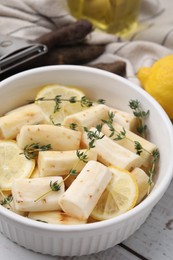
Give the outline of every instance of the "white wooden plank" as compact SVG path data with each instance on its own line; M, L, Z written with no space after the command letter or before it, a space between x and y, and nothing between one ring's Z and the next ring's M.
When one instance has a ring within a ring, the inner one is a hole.
M141 260L140 259L118 245L105 251L95 254L87 256L77 257L62 257L54 256L56 257L41 254L33 252L22 247L21 247L15 243L12 242L0 233L0 259L7 260L11 259L16 260L32 260L30 259L39 260L90 260L137 260Z
M11 259L16 260L32 260L30 259L39 260L52 260L53 258L49 256L38 254L26 249L22 247L21 247L15 243L14 243L5 237L0 233L0 259L7 260Z
M73 258L73 260L141 260L141 258L135 256L135 255L124 249L118 245L114 247L105 251L95 254L88 256L84 256L80 258ZM70 258L67 260L71 260ZM63 260L65 259L60 259ZM60 260L59 258L58 260Z
M157 260L173 260L173 245L172 247L173 239L173 180L166 193L155 207L151 214L147 220L138 231L123 243L148 259Z

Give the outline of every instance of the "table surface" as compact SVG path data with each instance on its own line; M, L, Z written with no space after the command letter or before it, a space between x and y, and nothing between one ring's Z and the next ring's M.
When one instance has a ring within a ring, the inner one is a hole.
M173 260L173 248L172 244L173 238L173 180L168 189L157 205L155 207L145 223L130 237L122 243L114 247L102 252L95 254L87 256L77 257L67 257L51 256L39 254L23 248L16 244L12 242L0 233L0 253L1 259L6 260L12 259L15 260L28 260L32 259L37 260L71 260L69 259L78 260L133 260L137 260L141 259L146 260Z

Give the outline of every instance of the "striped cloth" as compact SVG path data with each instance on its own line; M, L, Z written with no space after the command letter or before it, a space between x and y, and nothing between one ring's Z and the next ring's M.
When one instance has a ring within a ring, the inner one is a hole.
M106 43L107 45L105 53L100 56L97 60L92 61L92 63L99 62L112 62L116 60L123 60L127 63L126 75L128 79L138 84L139 83L135 76L136 72L140 66L150 66L158 59L173 52L173 17L172 13L173 7L173 1L169 0L142 0L139 18L139 26L138 30L127 38L123 38L105 33L95 29L88 37L88 43L92 44L101 43ZM33 0L0 0L0 30L1 34L18 37L25 39L33 40L50 31L54 30L58 27L71 23L76 20L70 15L66 1L67 0L41 0L37 1Z

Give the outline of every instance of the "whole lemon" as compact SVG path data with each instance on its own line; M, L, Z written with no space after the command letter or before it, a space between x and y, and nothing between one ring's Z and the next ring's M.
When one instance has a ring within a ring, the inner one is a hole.
M140 81L143 88L158 101L163 108L167 113L170 118L173 119L173 54L171 54L160 59L153 64L150 68L146 67L142 67L138 70L137 75L137 76Z

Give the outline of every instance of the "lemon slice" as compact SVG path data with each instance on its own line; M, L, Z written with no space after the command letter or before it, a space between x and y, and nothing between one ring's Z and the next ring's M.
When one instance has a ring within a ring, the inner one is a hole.
M36 102L41 108L46 117L46 121L50 123L53 121L53 123L58 123L62 122L65 117L69 115L80 111L84 109L83 108L80 103L81 102L71 103L68 101L63 101L60 105L60 109L56 112L54 112L55 106L55 101L36 101ZM65 99L69 100L70 98L75 96L77 100L80 100L80 98L86 95L81 91L77 89L69 87L57 85L48 85L44 87L37 93L36 100L43 98L46 99L52 99L59 95L61 99ZM51 116L51 121L50 119Z
M126 212L134 207L138 198L138 186L136 181L133 175L127 171L126 170L122 170L113 166L108 167L111 171L113 175L111 180L107 187L101 196L96 206L91 214L91 217L97 220L104 220L112 218L122 214Z
M0 141L0 189L3 190L10 190L13 180L17 178L29 178L35 166L35 161L26 159L24 155L20 153L24 152L17 146L17 145L15 141Z
M150 188L149 180L149 176L147 175L145 171L140 168L136 167L137 168L133 169L131 173L135 178L137 182L139 190L139 194L136 204L138 204L144 199L148 192Z

